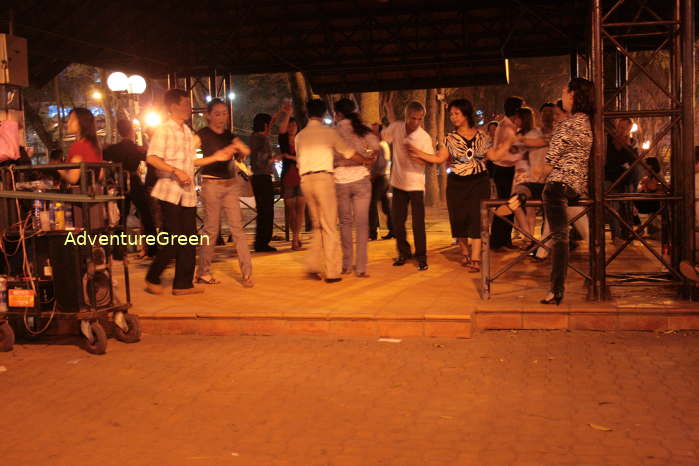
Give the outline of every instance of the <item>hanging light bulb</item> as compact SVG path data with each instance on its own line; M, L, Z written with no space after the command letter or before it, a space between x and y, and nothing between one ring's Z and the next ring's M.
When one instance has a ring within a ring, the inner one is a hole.
M161 123L162 119L160 114L154 111L150 111L146 113L145 117L145 121L147 125L151 127L155 127L159 125Z

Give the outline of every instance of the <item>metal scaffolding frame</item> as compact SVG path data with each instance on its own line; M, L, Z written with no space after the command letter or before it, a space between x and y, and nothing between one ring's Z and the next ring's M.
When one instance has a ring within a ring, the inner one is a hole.
M601 301L611 299L610 286L677 286L682 298L692 298L692 287L679 271L681 260L693 260L695 244L694 191L694 153L695 59L694 0L671 0L660 13L651 8L647 0L591 0L590 37L586 53L588 76L594 83L596 110L592 123L594 133L590 179L591 183L590 200L586 202L584 212L569 220L568 226L587 211L590 224L589 252L589 274L568 265L585 279L588 299ZM636 159L611 186L605 187L605 173L607 130L613 120L625 117L640 119L658 117L670 119L654 136L649 146L636 154ZM483 254L483 266L481 272L481 299L490 299L492 283L540 246L548 249L545 244L549 237L537 240L506 219L517 230L533 243L532 247L492 272L489 245L489 227L497 206L505 204L507 200L486 200L481 203ZM660 273L610 273L607 269L632 241L638 241L667 271ZM629 86L640 76L644 76L661 91L668 105L655 108L633 108L627 97ZM663 189L663 193L618 193L613 191L634 168L639 165L647 169ZM638 226L628 223L616 208L617 202L656 201L661 207ZM671 140L670 175L669 182L654 172L644 159L669 135ZM605 244L605 220L611 217L619 221L629 238L607 255ZM657 251L641 233L658 217L663 217L663 235L660 242L664 250ZM670 65L667 71L667 85L663 85L647 68L663 52L669 53ZM571 74L574 78L579 72L578 50L571 48ZM644 64L632 53L637 50L653 50ZM664 253L669 251L669 261Z
M683 297L689 297L691 288L679 272L679 261L691 259L694 249L694 80L694 0L672 0L671 17L664 17L643 1L621 0L609 2L592 0L590 59L597 111L592 121L594 135L592 173L592 194L594 201L590 240L591 278L589 296L597 301L611 298L609 287L633 284L660 284L679 285ZM656 133L649 147L640 151L636 160L609 188L605 189L604 171L606 150L606 123L622 117L640 118L657 117L669 118L669 122ZM612 193L621 181L638 163L649 169L644 159L669 132L671 136L671 181L655 176L666 193L662 195L637 193ZM635 227L624 220L612 203L631 202L635 200L661 201L663 214L673 220L665 223L671 227L667 241L671 256L669 261L641 236L642 229L652 218L639 227ZM619 273L611 274L606 269L633 240L639 241L667 270L666 274ZM625 97L629 84L640 75L646 76L667 98L669 106L657 108L632 109ZM607 259L605 247L605 219L611 213L632 237L615 249ZM660 82L646 69L661 51L669 51L671 65L668 70L668 86ZM632 52L640 40L647 46L649 40L654 40L652 57L645 63L640 63ZM616 88L609 96L605 96L604 84L610 73L615 73ZM620 59L615 67L605 66L605 52L609 50L614 50ZM630 74L628 64L635 70Z
M212 99L218 98L227 103L229 111L229 124L232 131L234 127L234 110L233 99L229 99L229 94L234 91L232 89L233 80L232 75L227 73L221 74L215 71L206 77L196 76L188 76L181 77L175 72L168 74L167 79L168 89L178 88L183 89L190 94L192 115L202 113L206 111L207 104L206 95ZM203 91L203 96L196 92L198 90Z

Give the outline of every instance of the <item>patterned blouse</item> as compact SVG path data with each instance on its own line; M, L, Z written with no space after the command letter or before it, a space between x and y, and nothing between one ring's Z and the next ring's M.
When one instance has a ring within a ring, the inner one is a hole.
M546 158L547 162L553 167L547 178L546 182L561 182L566 184L582 196L586 195L588 191L588 180L589 162L593 138L589 117L582 113L577 113L567 119L562 121L555 126Z
M462 136L456 131L449 132L445 139L445 145L449 154L449 162L455 174L461 176L479 175L486 172L486 155L487 151L492 145L490 138L484 133L477 131L473 138L467 139Z

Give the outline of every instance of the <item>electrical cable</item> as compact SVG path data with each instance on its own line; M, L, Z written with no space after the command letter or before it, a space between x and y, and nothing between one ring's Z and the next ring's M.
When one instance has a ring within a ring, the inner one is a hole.
M15 197L15 204L19 220L19 242L22 248L23 271L28 279L35 297L39 299L37 291L27 253L26 239L39 234L35 233L27 237L26 234L26 228L32 215L27 216L25 221L21 220L22 216L20 206L19 199ZM38 331L34 331L30 327L28 320L29 307L24 307L23 321L26 331L33 336L37 336L43 333L48 329L54 318L56 313L56 303L54 299L54 305L47 323L43 328ZM14 167L10 166L9 170L11 179L11 187L13 191L16 190L14 171Z

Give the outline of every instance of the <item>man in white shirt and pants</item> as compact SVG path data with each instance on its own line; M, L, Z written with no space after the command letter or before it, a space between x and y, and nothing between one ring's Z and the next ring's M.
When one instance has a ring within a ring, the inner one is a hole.
M432 138L421 126L426 112L424 106L417 102L411 102L406 106L405 115L405 121L393 121L387 128L382 131L382 139L393 144L393 155L390 182L393 192L391 211L392 215L393 233L397 240L398 257L394 262L393 266L402 266L412 255L405 227L408 205L411 204L412 216L413 235L415 246L415 257L418 263L418 270L428 270L426 251L425 215L424 202L425 178L425 163L410 156L409 152L422 152L431 155L435 153ZM389 119L393 116L389 111Z
M369 165L374 161L363 157L344 141L336 129L324 125L322 120L328 109L324 101L313 99L307 103L309 121L306 127L297 134L295 141L298 167L301 178L301 187L307 203L313 225L313 236L306 259L308 272L317 278L324 278L327 283L340 282L341 262L342 258L339 235L337 229L337 203L334 174L334 151L346 158Z

